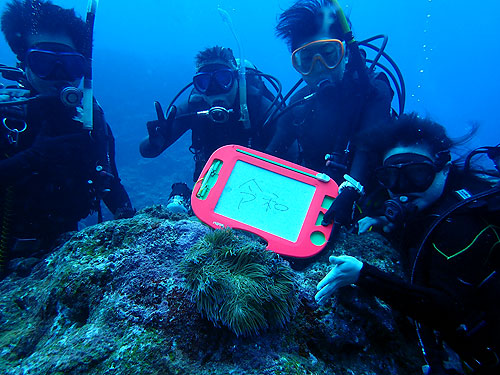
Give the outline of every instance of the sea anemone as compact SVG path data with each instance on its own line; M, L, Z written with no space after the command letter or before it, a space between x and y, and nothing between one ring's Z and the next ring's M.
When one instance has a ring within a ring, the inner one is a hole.
M186 280L187 287L191 292L199 312L217 326L222 325L226 326L238 336L251 336L270 328L282 328L291 318L298 308L298 288L291 269L287 263L275 253L266 250L264 246L244 236L238 236L230 229L212 231L191 248L179 267Z

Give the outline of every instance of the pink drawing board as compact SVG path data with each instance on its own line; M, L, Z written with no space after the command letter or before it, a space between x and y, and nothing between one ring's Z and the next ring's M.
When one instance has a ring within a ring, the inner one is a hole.
M216 150L209 159L193 189L191 200L193 211L199 219L213 228L223 228L227 227L244 230L255 234L267 241L267 248L282 255L301 258L311 257L320 252L326 244L332 229L332 225L324 226L320 224L324 214L337 195L338 185L326 175L273 156L248 148L236 145L227 145Z

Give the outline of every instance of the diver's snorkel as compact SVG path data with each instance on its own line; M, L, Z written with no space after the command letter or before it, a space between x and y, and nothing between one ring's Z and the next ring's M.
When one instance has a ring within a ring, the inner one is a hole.
M368 75L365 66L357 41L355 40L344 13L342 9L337 0L330 0L332 4L335 9L340 25L345 36L343 36L349 50L349 61L348 65L353 66L358 73L360 81L364 84L368 85L369 83Z
M85 53L87 60L86 70L84 75L83 92L83 114L82 118L83 122L83 129L89 130L93 130L93 99L92 66L92 53L93 49L92 46L94 26L95 16L98 4L98 0L89 0L88 5L86 21L87 31L87 43ZM71 92L70 98L76 99L74 92Z
M242 121L245 129L249 130L251 125L250 122L247 100L246 75L245 59L241 45L237 36L235 32L231 18L228 12L223 9L219 7L218 10L222 18L224 23L226 23L235 39L238 49L240 58L238 70L239 82L239 89L240 111L240 121Z

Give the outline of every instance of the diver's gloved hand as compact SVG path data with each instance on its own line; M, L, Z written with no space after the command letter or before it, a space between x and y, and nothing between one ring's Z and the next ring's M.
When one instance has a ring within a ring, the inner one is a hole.
M344 188L334 201L331 206L325 214L322 220L321 225L325 226L333 222L338 225L345 226L349 225L352 221L353 211L354 202L359 198L360 194L355 190L351 188Z
M363 266L362 262L351 256L341 255L343 256L330 256L329 260L333 267L329 273L318 283L317 288L318 292L315 296L316 302L323 305L326 301L337 289L354 283L358 280L360 272Z
M135 215L136 211L134 208L129 206L130 205L125 205L125 206L117 208L114 214L114 218L115 220L120 219L132 218Z
M156 147L161 148L166 140L170 136L171 128L176 116L177 109L175 106L171 106L168 113L166 119L160 103L156 101L154 104L158 119L153 121L150 121L146 124L149 136L149 140L152 145Z
M382 229L386 233L390 233L396 226L388 220L385 216L379 216L377 217L365 217L359 220L358 221L358 235L369 231L372 229Z

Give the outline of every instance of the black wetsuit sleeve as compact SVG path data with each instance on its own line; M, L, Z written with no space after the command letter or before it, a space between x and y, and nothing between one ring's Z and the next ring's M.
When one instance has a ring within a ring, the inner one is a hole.
M391 104L393 93L390 87L385 80L379 79L375 79L373 83L374 91L363 108L363 112L360 121L360 129L361 131L375 127L390 120ZM365 149L362 139L356 139L356 151L351 165L350 174L354 179L360 182L364 185L367 181L368 177L368 171L374 168L377 161L373 159L372 154Z
M459 319L461 308L459 302L455 300L452 296L434 289L413 285L400 278L382 271L370 265L364 263L356 284L364 290L376 296L389 304L392 308L401 312L419 321L432 327L457 327L459 323Z
M193 119L196 120L196 116L185 116L191 112L189 112L188 103L184 103L179 106L175 119L166 133L166 138L159 134L157 136L162 137L152 142L149 136L142 141L140 145L140 152L143 157L148 158L153 158L159 155L176 141L188 130L192 128L192 123Z
M374 90L363 109L360 127L362 129L366 129L377 126L379 124L390 120L391 114L391 104L393 96L393 93L390 87L386 81L381 79L376 79L372 82Z
M293 115L291 111L287 111L289 112L283 115L277 120L275 132L269 144L266 148L266 153L268 153L280 157L285 157L290 146L292 145L296 138L296 131L293 125Z
M355 152L350 170L349 175L364 186L366 185L370 161L370 155L366 150L360 149Z
M116 214L118 210L127 211L131 211L133 210L131 201L119 177L115 159L115 141L110 127L106 123L103 125L107 127L107 152L109 156L109 162L110 172L113 177L111 181L110 191L103 196L103 200L110 211L114 214Z

